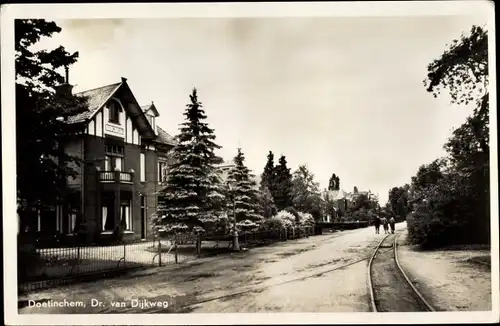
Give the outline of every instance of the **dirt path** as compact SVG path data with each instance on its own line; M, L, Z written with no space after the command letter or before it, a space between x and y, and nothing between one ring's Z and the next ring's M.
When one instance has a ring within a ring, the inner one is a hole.
M489 264L491 257L491 250L479 249L462 249L426 251L419 251L413 247L406 244L406 232L398 238L399 256L400 263L410 279L430 304L439 311L492 311L491 284L491 269Z

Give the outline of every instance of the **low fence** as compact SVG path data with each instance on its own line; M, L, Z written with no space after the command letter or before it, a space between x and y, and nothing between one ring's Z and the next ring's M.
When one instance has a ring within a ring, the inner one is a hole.
M120 271L136 268L159 266L181 262L196 257L194 250L178 252L172 242L167 240L147 241L136 243L127 243L103 246L79 246L21 250L18 256L18 273L20 292L28 291L53 285L69 282L73 280L90 276L111 274Z
M360 221L358 222L329 222L331 223L325 222L317 223L316 225L317 227L333 229L334 230L350 230L367 227L371 224L370 223L369 221Z
M205 236L201 237L200 248L196 246L197 238L192 236L179 235L171 239L164 239L134 243L126 243L111 245L102 245L42 248L37 248L33 246L21 246L18 256L18 269L19 291L24 292L71 282L79 279L103 277L131 269L159 266L180 263L201 256L224 253L232 250L233 236L227 235L216 237ZM255 232L244 232L237 235L241 247L251 247L265 245L276 242L306 237L314 234L314 227L306 228L290 228L286 229Z
M253 245L263 243L270 243L289 240L306 237L314 235L314 227L297 227L293 228L292 227L288 228L251 232L243 232L239 233L238 238L239 243L243 245ZM205 237L204 240L215 239L229 241L233 240L233 235L226 235L223 237Z

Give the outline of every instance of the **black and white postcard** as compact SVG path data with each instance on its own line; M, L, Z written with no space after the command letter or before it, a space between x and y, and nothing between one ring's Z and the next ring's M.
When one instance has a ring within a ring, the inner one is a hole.
M499 321L499 270L497 129L494 3L489 1L371 2L28 4L6 4L1 6L1 39L4 292L7 325L120 324L203 324L490 323Z

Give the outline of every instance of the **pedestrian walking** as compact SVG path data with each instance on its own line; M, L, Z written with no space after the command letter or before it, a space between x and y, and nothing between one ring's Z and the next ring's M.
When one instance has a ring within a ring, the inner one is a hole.
M379 216L375 216L374 224L375 226L375 230L376 234L380 234L379 233L381 222L381 220Z
M388 234L389 233L388 226L388 221L384 216L381 220L381 223L384 229L385 234Z
M394 217L391 217L389 221L391 232L393 235L395 231L395 221Z

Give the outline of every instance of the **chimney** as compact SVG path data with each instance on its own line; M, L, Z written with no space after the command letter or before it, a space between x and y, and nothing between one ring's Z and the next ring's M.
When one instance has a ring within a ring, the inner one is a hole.
M66 65L65 70L65 82L62 84L57 86L56 89L56 94L61 96L66 97L72 96L72 92L73 86L69 84L69 69Z
M65 83L68 84L69 84L69 70L68 66L65 66Z

